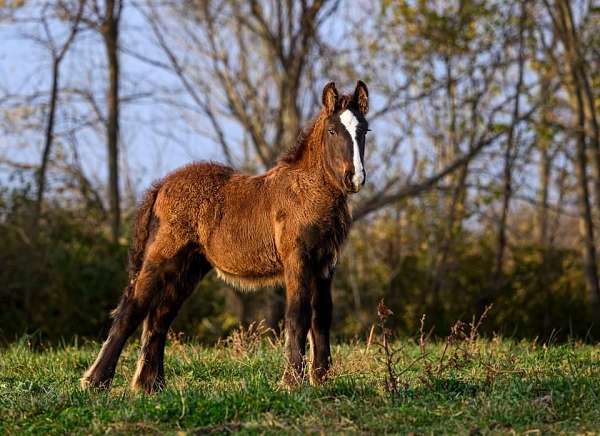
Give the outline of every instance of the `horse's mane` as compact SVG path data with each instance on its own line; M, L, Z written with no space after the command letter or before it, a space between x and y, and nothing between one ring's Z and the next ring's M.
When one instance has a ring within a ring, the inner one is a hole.
M321 111L318 116L309 121L306 127L301 130L295 143L279 157L278 162L281 163L290 164L298 162L302 157L311 137L316 130L322 130L326 115ZM342 95L339 99L336 108L337 111L342 111L348 108L352 100L352 95Z
M318 129L318 124L322 123L324 119L321 114L309 122L308 125L301 130L295 143L279 157L278 162L283 163L290 164L298 162L302 158L304 151L308 145L311 136L316 129Z

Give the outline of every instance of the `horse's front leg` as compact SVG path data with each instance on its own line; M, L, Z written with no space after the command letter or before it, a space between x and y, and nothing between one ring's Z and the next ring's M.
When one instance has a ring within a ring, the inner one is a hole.
M317 279L315 288L311 295L312 314L310 331L311 347L311 369L310 380L312 384L319 384L325 382L331 363L330 338L330 332L332 316L331 277Z
M310 285L312 281L312 275L300 256L289 256L285 265L286 299L286 306L285 323L286 333L285 352L286 362L283 377L283 382L287 387L292 387L300 383L304 377L305 361L304 357L306 346L307 336L310 326L312 314L311 308Z

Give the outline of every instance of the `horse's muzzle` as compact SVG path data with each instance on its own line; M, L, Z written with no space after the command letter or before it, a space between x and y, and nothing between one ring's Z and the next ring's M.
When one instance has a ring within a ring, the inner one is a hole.
M355 193L359 192L364 185L366 181L366 173L364 169L362 171L362 175L357 177L352 170L346 173L344 179L344 183L346 190L350 193Z

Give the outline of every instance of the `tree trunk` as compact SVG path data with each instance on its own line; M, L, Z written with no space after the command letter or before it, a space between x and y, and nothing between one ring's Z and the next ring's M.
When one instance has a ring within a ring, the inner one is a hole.
M584 260L587 286L588 290L589 301L594 311L596 311L600 302L600 286L598 276L594 229L589 194L587 168L587 153L583 126L585 119L581 112L582 108L583 110L580 91L576 91L579 103L578 107L580 110L578 117L580 131L577 135L577 154L576 163L580 212L580 231L584 244Z
M576 168L578 188L578 196L580 212L580 232L583 242L583 255L588 297L594 319L600 319L600 284L598 274L594 223L590 200L588 170L586 123L586 107L583 95L584 81L581 75L581 60L577 53L576 42L573 38L574 34L573 22L568 2L559 0L556 7L557 17L553 17L555 30L562 41L565 48L567 65L571 80L566 87L577 115L577 123L575 127L576 155Z
M584 260L589 300L595 312L600 302L600 286L597 267L597 256L595 244L595 236L588 184L587 166L588 166L586 145L584 105L577 75L575 70L572 71L573 85L573 90L575 94L578 122L576 138L577 148L576 167L577 171L580 212L580 231L584 244Z
M591 87L586 66L586 62L579 48L581 44L574 22L570 3L566 0L562 0L561 4L562 8L560 14L565 27L564 32L565 43L572 67L579 76L579 81L580 91L585 99L584 110L586 113L586 120L589 125L589 135L587 129L585 134L591 138L589 143L594 161L595 177L594 176L595 198L597 212L600 212L600 127L597 115L595 104L594 94Z
M497 244L493 275L493 286L496 290L501 286L500 282L504 266L504 261L507 242L506 228L512 193L512 172L516 143L515 137L520 110L520 96L522 89L524 74L525 50L525 45L524 36L527 14L525 1L521 2L521 15L519 25L519 48L518 75L516 87L516 94L513 109L511 124L508 134L504 158L503 199L500 219L498 225Z
M549 189L552 171L552 164L554 157L550 149L553 137L546 131L549 128L547 115L550 107L546 106L542 111L541 128L536 138L540 154L539 171L539 179L538 202L536 230L537 235L538 251L540 255L540 260L541 266L536 278L538 291L545 295L544 302L544 333L549 335L553 327L551 307L553 303L553 297L551 291L551 273L548 258L549 251L552 246L550 242L549 233L549 210L548 206L549 196ZM542 85L546 90L550 86L549 82L545 76L542 80Z
M503 192L501 209L497 227L495 256L490 279L487 288L483 287L476 301L476 308L478 316L482 316L487 306L493 302L505 284L505 280L503 274L506 248L507 244L507 221L513 192L512 179L513 164L517 150L516 135L520 117L520 98L523 86L525 57L525 26L527 22L527 11L526 1L522 0L521 7L519 25L518 52L518 75L515 92L511 123L507 133L507 140L504 152L503 183Z
M55 58L53 62L52 73L52 82L49 103L49 111L45 134L45 140L40 167L38 171L37 180L37 192L32 223L32 239L36 240L38 235L39 223L41 215L46 182L46 176L49 159L54 137L54 130L56 106L58 96L59 76L61 58Z
M539 200L537 225L538 243L541 247L547 246L548 240L548 206L549 186L551 174L551 166L552 162L550 154L548 141L545 138L540 140L540 160L539 175L540 185L538 194Z
M107 135L108 179L108 188L111 234L113 242L117 243L120 233L121 212L120 206L118 138L119 134L119 67L118 45L120 5L118 0L106 0L106 16L102 28L102 33L104 40L108 65L109 79L107 94L107 123L106 127Z
M56 109L59 91L60 65L63 59L74 40L79 30L79 25L85 4L85 0L80 0L76 14L73 18L71 27L67 38L62 46L58 51L55 47L55 43L50 36L48 43L52 57L52 80L49 104L49 111L45 134L45 140L40 167L37 176L37 192L34 207L31 231L33 240L37 239L39 226L39 222L41 215L46 184L46 175L52 147L54 138L54 130ZM46 24L45 17L41 20Z

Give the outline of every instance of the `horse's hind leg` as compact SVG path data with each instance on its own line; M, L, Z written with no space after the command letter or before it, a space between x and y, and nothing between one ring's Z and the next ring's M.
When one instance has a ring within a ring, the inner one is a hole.
M162 279L162 262L158 257L149 257L145 261L136 280L127 287L118 306L113 312L113 320L108 337L104 343L98 356L90 368L86 371L81 380L82 387L94 386L93 387L109 388L113 378L119 357L127 340L139 325L147 313L152 301L160 290Z
M133 390L142 390L148 393L161 389L164 385L164 351L168 330L185 299L191 294L199 280L209 271L211 267L204 257L197 251L197 247L186 247L177 255L165 276L164 290L160 297L154 301L147 316L144 321L143 328L141 350L132 384Z

